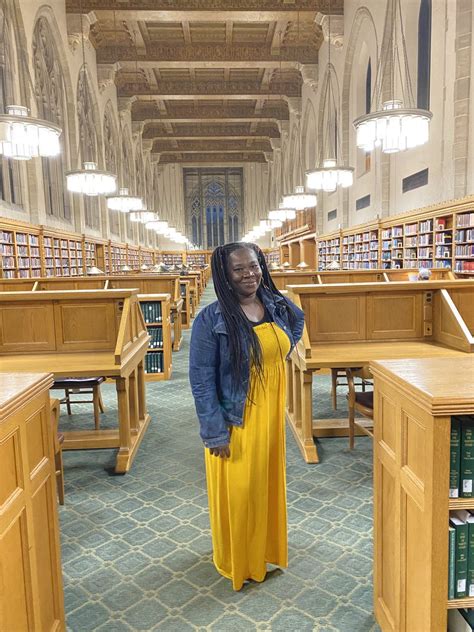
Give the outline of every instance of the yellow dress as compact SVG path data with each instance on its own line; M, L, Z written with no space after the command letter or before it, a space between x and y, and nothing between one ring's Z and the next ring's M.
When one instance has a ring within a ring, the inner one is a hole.
M245 580L250 579L260 582L265 579L267 562L285 568L288 562L287 539L285 446L285 428L284 424L286 385L286 356L290 348L290 342L285 333L274 323L264 323L253 327L262 348L263 370L263 380L259 379L255 369L251 368L250 393L245 409L242 427L231 426L230 458L226 459L210 455L209 449L205 449L205 457L214 564L222 575L232 580L234 590L240 590Z

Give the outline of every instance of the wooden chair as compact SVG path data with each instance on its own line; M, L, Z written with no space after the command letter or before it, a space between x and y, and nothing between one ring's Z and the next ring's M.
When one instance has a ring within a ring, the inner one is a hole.
M337 388L341 386L347 386L346 375L346 368L331 368L331 380L332 384L331 393L331 398L333 410L337 410ZM354 382L355 386L360 386L363 392L365 392L367 386L372 386L372 381L369 375L369 379L361 378L359 383Z
M51 399L50 407L53 432L54 450L54 457L56 480L58 498L60 505L64 505L65 500L64 487L64 474L62 450L62 445L64 441L64 435L58 431L60 412L60 400L56 399Z
M65 395L60 401L61 404L66 404L68 416L72 414L71 408L71 404L80 403L93 403L95 428L97 431L100 426L100 413L104 413L104 407L100 391L100 386L104 381L105 377L93 377L91 378L60 378L53 383L52 389L61 389L65 391ZM74 393L87 394L93 395L91 400L72 400L70 396Z
M350 449L354 448L355 425L364 433L373 438L373 425L368 425L360 423L355 417L356 411L369 419L373 420L373 391L367 391L361 392L356 391L354 380L357 376L363 380L370 378L370 373L366 367L361 369L346 369L346 374L349 391L347 395L349 412L349 445Z

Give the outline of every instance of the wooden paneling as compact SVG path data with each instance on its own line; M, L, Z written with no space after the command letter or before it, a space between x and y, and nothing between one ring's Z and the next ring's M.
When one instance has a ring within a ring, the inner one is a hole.
M53 304L37 302L33 304L25 301L9 305L1 305L0 310L0 352L5 353L40 351L51 351L55 349L55 329Z
M52 376L44 374L0 374L0 461L1 465L0 488L0 582L2 597L0 601L0 629L13 632L27 630L42 632L60 632L65 630L62 579L61 571L52 428L50 414L49 389L53 382Z
M105 302L87 301L63 301L55 306L55 315L57 326L57 347L59 351L65 351L82 350L86 347L92 350L100 350L113 349L117 336L115 328L115 315L114 304L109 301Z
M365 295L359 296L344 295L336 296L327 296L323 295L316 300L311 300L309 308L309 330L311 343L320 342L328 342L334 340L347 341L351 340L355 341L365 339L366 333L366 299Z
M445 290L441 290L440 292L435 294L433 304L434 310L433 329L434 339L440 343L465 351L471 351L472 344L469 340L469 331L451 297L450 293Z
M367 298L367 338L374 340L422 338L423 334L422 320L423 308L423 297L421 293L414 292L412 293L391 293L369 294Z
M405 361L384 361L370 364L375 379L374 508L374 601L376 618L383 632L445 632L447 627L449 483L450 414L472 414L474 410L472 384L473 360L469 356L458 360L436 359ZM396 449L394 454L388 452L381 438L381 427L394 427ZM388 463L392 476L394 489L388 489L383 477ZM384 583L391 588L391 596L384 588ZM383 405L386 399L390 400L390 406Z
M461 316L468 328L472 336L474 336L474 289L459 288L461 289L450 289L449 293Z

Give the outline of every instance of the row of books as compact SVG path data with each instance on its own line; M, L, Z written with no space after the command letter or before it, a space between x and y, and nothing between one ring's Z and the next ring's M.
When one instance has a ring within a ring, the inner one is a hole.
M161 302L141 302L141 307L145 322L145 323L150 324L158 323L162 322L162 315Z
M458 510L450 513L449 526L449 551L448 582L448 599L456 599L468 597L474 597L474 514L466 510Z
M457 216L456 227L462 227L460 228L469 227L474 227L474 212L469 213L458 214Z
M474 229L470 229L466 230L464 229L462 230L458 230L457 229L455 238L457 242L474 242Z
M455 263L454 268L455 272L465 272L474 273L474 261L458 260Z
M470 415L452 416L451 421L450 450L450 471L449 498L468 497L474 497L474 416Z
M458 256L474 257L474 244L470 245L457 245L455 249L455 255Z
M154 352L150 353L147 353L145 357L145 372L148 374L155 374L164 372L164 358L163 353L159 352Z
M474 632L474 609L453 609L448 611L448 632Z
M160 327L153 327L147 329L149 336L150 334L149 348L156 349L163 349L163 329Z

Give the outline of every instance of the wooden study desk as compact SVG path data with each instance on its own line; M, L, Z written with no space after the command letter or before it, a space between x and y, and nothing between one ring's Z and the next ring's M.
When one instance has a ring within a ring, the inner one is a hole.
M448 522L450 509L474 509L474 498L449 498L450 478L450 436L452 415L474 415L474 356L459 358L415 359L409 362L384 361L371 364L374 382L374 609L376 618L383 632L446 632L448 608L474 608L474 597L448 600Z
M144 274L140 274L85 277L66 277L11 279L0 279L0 292L17 291L44 291L99 289L137 288L140 294L169 294L171 298L171 309L174 335L173 344L173 351L179 351L182 339L182 316L183 300L180 295L179 276L170 274L165 275L148 273Z
M288 286L289 297L304 310L306 322L303 337L291 355L288 371L287 419L306 462L317 463L319 459L313 436L343 436L347 434L348 420L313 420L312 399L312 383L313 373L323 368L363 367L375 360L408 358L463 357L474 350L474 280L407 282Z
M319 271L307 269L303 270L297 269L293 270L278 271L270 273L277 288L281 290L285 289L289 285L312 284L325 285L327 284L385 282L409 281L409 275L417 274L417 270L411 269L377 269L365 270L361 269L351 270ZM430 281L441 280L452 280L457 277L450 269L431 269L431 274Z
M0 294L0 319L2 335L0 341L0 370L10 372L46 372L54 374L54 378L106 376L115 380L118 403L118 428L109 430L71 431L65 432L64 449L118 448L115 471L122 474L129 470L150 420L146 409L144 364L149 338L135 290L73 290L69 291L17 292Z
M41 370L37 375L31 372L18 374L10 372L0 374L0 548L1 571L0 629L5 632L22 631L61 632L65 631L64 597L63 590L53 442L53 426L51 420L49 390L53 382L52 376Z

